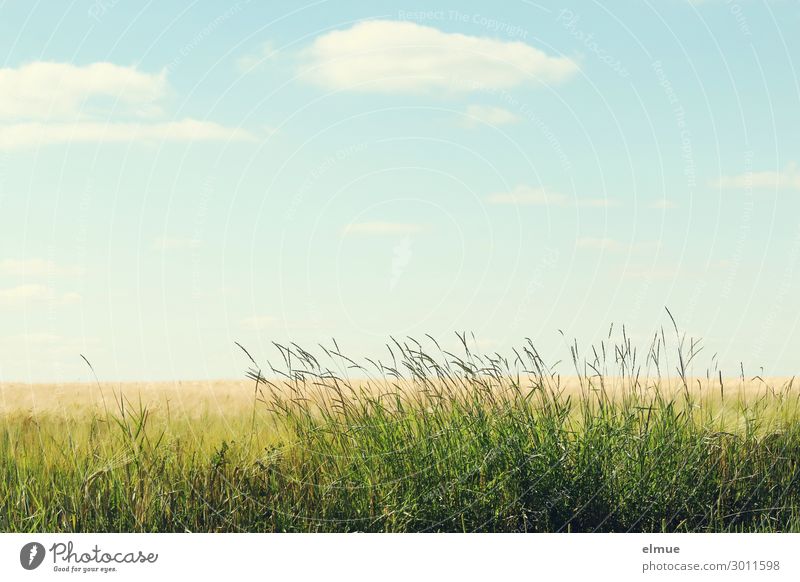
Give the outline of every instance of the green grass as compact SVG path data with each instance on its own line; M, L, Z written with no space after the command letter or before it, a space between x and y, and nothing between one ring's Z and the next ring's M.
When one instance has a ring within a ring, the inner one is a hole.
M113 411L80 418L7 414L0 427L0 530L61 532L318 531L662 532L800 531L800 418L797 389L789 382L778 388L743 389L752 383L727 384L709 372L702 381L690 379L687 369L695 354L677 354L676 386L660 379L664 365L662 334L648 351L644 371L627 341L608 349L616 374L597 353L579 366L576 347L572 356L579 376L570 387L547 367L529 343L509 359L471 354L466 345L461 356L439 350L431 357L417 343L391 345L391 365L376 363L368 370L332 350L326 353L345 370L335 375L304 349L281 347L286 366L265 376L256 366L250 373L255 385L252 413L237 419L180 420L152 414L146 403L128 402L119 394ZM344 371L373 381L348 381Z

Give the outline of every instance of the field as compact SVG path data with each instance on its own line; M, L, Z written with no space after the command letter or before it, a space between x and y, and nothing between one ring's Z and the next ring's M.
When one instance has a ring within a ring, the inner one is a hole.
M334 349L324 350L324 361L297 346L279 347L282 366L261 369L253 358L247 380L236 382L186 382L147 384L0 385L0 531L292 532L363 531L655 532L800 531L800 391L791 378L725 377L713 367L696 376L689 372L697 350L680 343L669 364L663 332L655 337L642 362L628 339L593 349L591 358L581 358L575 345L570 375L561 376L527 343L507 357L473 354L465 337L458 355L438 348L437 343L393 342L389 361L358 364Z

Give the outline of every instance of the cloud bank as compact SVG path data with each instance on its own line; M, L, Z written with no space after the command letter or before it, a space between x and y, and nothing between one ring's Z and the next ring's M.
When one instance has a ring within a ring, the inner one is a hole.
M357 24L347 29L330 32L319 36L305 52L307 79L328 89L368 92L428 93L442 90L462 92L478 89L506 89L533 81L556 83L564 80L577 71L577 64L569 58L552 56L523 42L512 42L441 31L435 28L405 21L373 20Z
M124 67L102 61L81 67L70 63L46 62L33 62L17 68L0 68L0 120L25 120L68 119L86 115L85 109L100 100L109 100L115 106L140 114L154 112L152 106L167 93L166 71L153 74L142 72L132 67Z
M723 176L716 182L716 186L726 189L783 189L800 190L800 173L796 163L790 163L783 171L777 172L773 171L749 172L732 176Z
M157 73L142 72L135 68L101 62L80 66L69 63L47 62L34 62L19 67L0 69L0 149L11 150L52 145L95 142L168 141L222 141L255 139L252 135L240 128L228 128L210 121L192 119L164 120L161 104L169 89L164 69Z

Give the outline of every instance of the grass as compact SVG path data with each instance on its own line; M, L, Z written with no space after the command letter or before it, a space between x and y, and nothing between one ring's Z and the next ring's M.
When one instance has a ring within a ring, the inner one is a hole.
M573 374L564 378L544 363L530 341L507 357L473 354L465 336L458 354L443 350L432 340L391 343L387 362L357 363L333 349L322 348L325 362L297 346L278 346L283 365L263 371L251 357L250 383L218 384L216 393L199 384L173 387L71 386L46 396L47 387L3 386L0 417L0 530L9 532L356 531L661 532L800 531L800 397L792 380L725 378L714 367L698 378L689 373L700 348L680 336L670 365L663 331L655 336L642 362L625 333L615 346L602 343L585 359L571 346ZM70 406L70 394L82 401Z

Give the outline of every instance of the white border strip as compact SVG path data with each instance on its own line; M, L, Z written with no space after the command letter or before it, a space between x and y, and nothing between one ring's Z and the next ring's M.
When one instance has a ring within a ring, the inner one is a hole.
M726 580L800 580L800 534L358 534L0 534L0 580L182 580L195 579L228 581L232 579L283 580L344 580L348 581L405 580L411 582L422 580L564 580L674 580L695 579ZM33 570L25 570L20 561L30 558L30 546L37 542L47 550L41 564ZM678 547L670 552L655 549Z

